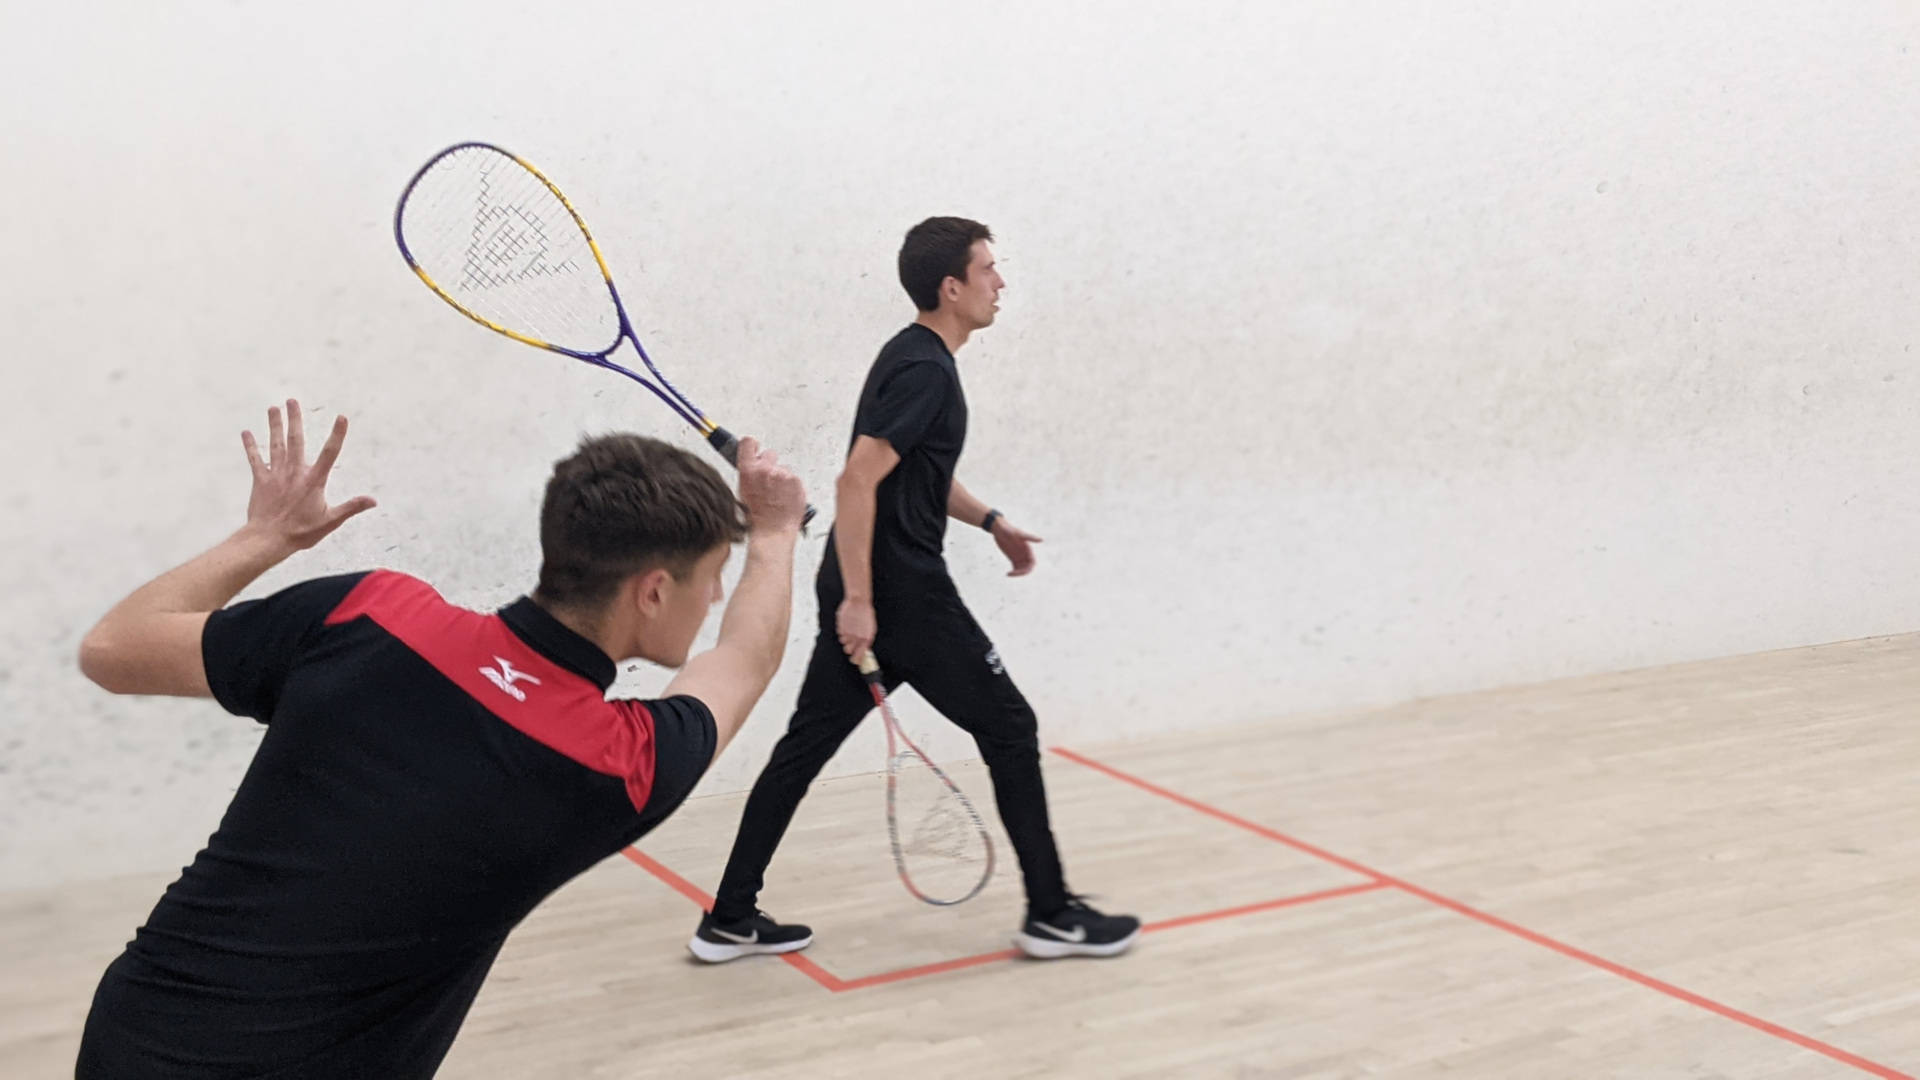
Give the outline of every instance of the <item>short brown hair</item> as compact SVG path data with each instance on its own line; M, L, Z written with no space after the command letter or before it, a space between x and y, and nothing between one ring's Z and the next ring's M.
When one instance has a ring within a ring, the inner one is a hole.
M963 282L967 280L973 243L983 240L993 242L991 230L981 223L964 218L943 216L929 218L908 230L898 255L898 272L902 286L919 309L928 312L938 309L940 286L947 277L954 277Z
M558 607L591 608L607 603L625 579L664 565L677 578L684 578L699 559L722 544L737 543L747 535L744 509L712 466L690 453L648 436L622 433L586 438L572 455L556 463L545 491L540 520L542 559L536 598Z

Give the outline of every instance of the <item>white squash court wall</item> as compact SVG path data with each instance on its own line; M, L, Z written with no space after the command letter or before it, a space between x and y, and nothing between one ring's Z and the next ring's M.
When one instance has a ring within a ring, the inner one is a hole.
M0 62L7 145L6 461L0 480L0 884L19 885L182 865L214 825L258 734L203 703L114 699L85 685L71 659L86 625L124 592L238 524L248 488L236 432L287 393L356 422L335 491L378 495L382 508L258 586L378 563L418 573L472 607L502 604L532 583L539 484L581 432L630 427L695 443L651 400L617 378L531 352L465 323L414 283L391 246L389 208L409 170L445 142L490 137L544 164L593 221L658 358L718 418L789 453L826 504L864 366L910 310L890 272L899 233L931 212L975 215L998 230L1009 289L1001 322L962 354L974 415L963 479L1047 539L1038 576L1011 583L979 533L954 533L953 566L1056 743L1070 745L1586 672L1913 629L1920 624L1920 244L1920 7L1894 0L1822 8L1798 3L957 3L150 3L10 4ZM790 663L707 790L744 787L786 718L810 636L817 540L805 546ZM867 728L832 768L876 767L879 733Z

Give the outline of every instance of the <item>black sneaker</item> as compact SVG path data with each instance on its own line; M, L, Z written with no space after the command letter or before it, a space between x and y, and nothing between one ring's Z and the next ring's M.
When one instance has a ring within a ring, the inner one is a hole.
M688 947L695 957L707 963L721 963L749 955L786 953L806 948L813 941L810 928L803 925L781 925L764 912L757 912L751 918L729 922L720 922L710 913L704 916Z
M1052 959L1078 955L1104 957L1116 956L1130 948L1139 935L1141 922L1133 916L1103 914L1076 897L1070 898L1066 907L1048 917L1037 917L1030 911L1026 921L1014 940L1017 947L1028 956L1037 959Z

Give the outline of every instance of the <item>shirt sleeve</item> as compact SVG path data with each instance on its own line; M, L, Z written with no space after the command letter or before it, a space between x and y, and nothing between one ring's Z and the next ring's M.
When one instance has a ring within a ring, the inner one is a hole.
M271 721L284 683L312 636L366 574L358 573L311 580L292 586L270 596L233 605L209 615L202 634L202 657L210 689L221 706L236 715L250 717L263 723Z
M888 377L879 389L874 405L869 414L862 417L856 433L886 440L898 454L904 455L917 446L946 406L953 389L953 379L936 361L921 361L906 364Z
M672 814L685 800L711 764L717 744L717 727L709 709L700 699L680 694L672 698L638 703L653 719L654 768L649 790L640 812L644 828L651 829Z

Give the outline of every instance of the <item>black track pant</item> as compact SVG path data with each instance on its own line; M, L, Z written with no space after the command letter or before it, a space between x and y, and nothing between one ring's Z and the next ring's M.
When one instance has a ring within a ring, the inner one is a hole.
M1021 866L1030 910L1044 917L1066 905L1067 893L1050 822L1040 764L1035 713L1006 672L991 643L962 602L949 578L916 581L912 592L876 598L878 636L873 649L885 672L889 691L904 682L974 738L991 775L999 812ZM818 586L821 628L791 722L752 789L716 898L715 915L728 921L753 914L766 869L806 790L830 758L873 707L870 691L838 642L835 621L841 595L837 573L823 574Z

